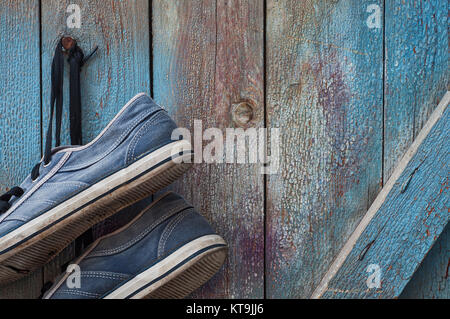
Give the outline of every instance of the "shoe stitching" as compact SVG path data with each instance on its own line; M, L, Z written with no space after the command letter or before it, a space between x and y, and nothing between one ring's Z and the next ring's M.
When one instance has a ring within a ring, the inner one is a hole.
M136 95L130 100L127 103L116 115L111 122L108 123L108 124L96 138L89 143L85 145L76 147L70 147L67 149L60 150L64 151L68 150L72 152L75 152L83 150L89 147L98 141L109 129L111 127L115 124L120 117L127 109L135 106L139 100L143 97L147 97L149 96L145 93L140 93Z
M3 221L5 222L12 221L18 221L26 223L31 220L24 217L16 216L9 218L7 218ZM19 226L21 226L20 224Z
M64 164L67 161L71 154L71 152L69 152L65 154L64 155L55 167L52 168L49 173L46 174L43 178L38 181L37 182L31 190L22 196L22 197L9 209L10 210L0 217L0 222L1 222L12 213L27 199L39 189L42 185L43 184L56 174L58 171Z
M42 203L50 205L54 205L58 203L57 202L52 200L36 199L30 199L30 200L23 204L24 205L33 205L38 203ZM6 220L3 221L11 221L16 220L24 222L28 222L34 218L33 216L29 217L26 218L26 217L15 216L11 217L11 215L4 219Z
M122 251L131 246L142 239L143 238L150 232L159 224L169 217L174 213L179 210L179 207L175 207L162 216L154 222L149 226L145 228L142 232L131 240L115 248L102 250L93 252L91 255L87 256L87 258L105 255L112 254Z
M135 150L137 145L140 139L151 125L152 125L158 120L161 118L162 114L161 112L157 112L154 116L141 127L136 134L132 139L129 146L128 146L126 159L127 163L127 164L136 159L136 157L131 155L135 153Z
M127 149L126 164L130 163L132 159L131 156L130 148L133 147L133 153L140 139L144 134L144 129L154 124L159 118L159 112L153 117L140 128L136 134L132 139Z
M89 186L89 184L88 183L80 182L72 181L74 182L49 182L42 186L42 188L58 188L58 187L67 185L68 186L74 186L78 188Z
M133 138L128 147L127 152L127 161L128 159L132 160L136 158L130 155L134 152L137 145L140 139L151 125L155 124L155 122L161 118L161 114L162 114L159 110L152 118L152 119L147 122L140 128L139 129L137 133ZM133 148L133 152L129 153L131 148Z
M50 200L46 199L31 199L25 204L33 203L31 204L39 203L43 203L52 205L57 203L57 201Z
M178 205L171 209L166 213L155 221L149 226L145 228L142 232L131 240L115 248L96 251L86 257L87 258L107 255L117 253L126 249L142 239L158 225L168 218L176 212L183 209L193 208L183 203Z
M158 258L162 256L164 252L165 248L165 246L173 231L186 216L193 212L194 211L190 209L183 212L177 216L168 224L164 230L159 242L158 246L157 255Z
M113 277L123 278L127 278L131 276L127 274L114 272L96 271L82 271L81 274L82 278L83 276L94 275L103 275Z
M96 293L92 293L83 291L75 290L64 289L56 292L56 293L62 294L77 295L81 296L92 297L97 298L101 296L101 294Z
M122 280L127 279L132 276L119 276L103 274L85 274L81 273L81 278L98 278L105 279L118 280Z
M154 108L150 108L150 109L143 113L138 117L132 121L127 128L120 136L113 145L104 152L96 159L91 163L88 162L88 164L85 163L77 165L68 166L63 169L65 170L75 170L80 169L86 166L87 165L91 165L102 159L106 156L108 155L122 142L126 135L127 135L135 128L137 124L150 115L155 112L158 112Z

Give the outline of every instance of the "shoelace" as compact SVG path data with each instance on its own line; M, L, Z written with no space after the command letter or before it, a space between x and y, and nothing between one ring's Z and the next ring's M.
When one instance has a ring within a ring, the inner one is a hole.
M52 138L53 120L54 114L56 119L55 128L55 147L60 146L60 142L63 102L63 79L64 67L63 44L63 39L61 39L56 46L51 69L51 91L50 118L46 136L46 141L44 155L42 161L44 165L48 165L51 161L52 157ZM69 92L70 94L70 132L72 145L82 145L81 122L81 103L80 76L81 68L93 54L98 50L97 46L85 59L82 49L74 42L68 52L68 60L70 67ZM24 191L21 187L15 186L12 189L0 196L0 214L4 213L12 206L9 202L13 196L18 197L22 196ZM31 178L33 181L39 178L41 162L38 162L31 171Z

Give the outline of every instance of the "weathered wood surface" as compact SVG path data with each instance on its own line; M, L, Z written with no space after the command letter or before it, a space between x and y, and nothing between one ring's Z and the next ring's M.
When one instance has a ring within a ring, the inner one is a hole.
M450 224L447 224L446 228L442 233L410 281L405 288L399 298L408 298L415 299L419 298L450 299L449 266L450 268Z
M40 68L39 45L39 2L30 0L24 1L12 1L2 1L0 8L0 134L0 193L6 192L9 188L19 184L30 172L33 166L39 161L41 154L40 115ZM7 298L32 297L39 294L42 275L39 271L17 283L0 288L0 298Z
M388 179L396 165L419 132L431 113L447 90L450 72L448 66L448 40L447 27L448 3L439 0L429 1L414 1L390 0L386 3L386 35L385 39L386 53L385 104L384 137L384 179Z
M133 1L70 1L42 0L39 26L39 1L20 1L2 0L0 7L0 147L0 192L20 182L40 156L41 132L47 130L50 87L50 64L56 41L64 34L75 36L86 54L97 44L100 50L82 70L83 137L85 143L96 136L130 97L141 91L150 92L153 86L155 99L167 108L181 126L192 129L194 119L203 120L203 129L213 127L281 127L282 162L279 174L263 177L259 165L199 164L173 187L197 206L228 241L231 249L225 269L192 297L309 297L342 246L368 208L400 158L416 136L448 86L447 5L442 1L318 1L259 0ZM403 297L448 298L448 256L448 226L404 290ZM46 267L19 282L0 289L0 298L37 297L43 283L54 278L75 255L72 245ZM128 210L94 228L94 235L99 236L128 221ZM66 28L67 6L73 3L80 5L82 24L80 29ZM69 143L68 114L64 112L63 144ZM42 84L39 59L39 27L42 31ZM68 71L66 67L64 105L68 106ZM232 113L238 102L246 102L242 114ZM386 24L384 42L385 68L383 88L383 20ZM387 14L378 21L374 15L377 9Z
M167 108L181 126L192 129L194 119L202 120L203 129L214 127L221 129L240 126L232 120L232 105L244 101L251 103L252 113L250 122L242 121L244 127L262 127L264 123L264 67L263 62L264 32L264 20L263 1L258 0L220 1L153 1L153 52L154 96L157 102ZM193 296L198 297L264 297L264 179L257 164L197 164L174 188L192 202L211 222L213 226L230 244L229 254L224 269Z
M69 35L76 39L86 55L97 45L99 50L82 69L81 78L82 112L82 124L83 142L87 143L97 136L129 99L139 92L150 92L150 53L149 12L148 1L141 0L137 1L77 1L43 0L42 8L42 42L43 130L47 129L49 113L51 63L55 46L58 40L64 35ZM72 245L44 269L44 282L51 281L74 256L76 246ZM66 62L64 81L65 82L63 124L61 140L63 145L70 144L68 102L69 67ZM120 214L94 227L94 236L100 236L131 219L133 214ZM81 28L68 28L66 22L69 15L66 11L68 5L74 3L79 4L81 11Z
M39 161L41 152L40 147L40 69L39 46L39 14L38 1L7 1L0 6L0 50L1 54L0 73L0 82L2 95L0 102L0 153L1 157L0 176L0 192L5 192L7 188L19 184L30 172L32 167Z
M386 1L385 32L386 62L385 97L384 180L388 179L397 162L412 142L447 89L450 72L448 66L448 2L436 0L430 1L412 1L390 0ZM439 298L440 293L448 296L450 287L442 284L442 276L445 275L450 253L440 253L437 249L433 249L427 256L421 271L411 279L411 284L405 288L405 295L412 297ZM440 239L435 245L442 247L449 245ZM443 269L445 273L437 272L438 268ZM424 275L430 273L436 275Z
M281 168L278 174L268 176L267 189L266 277L268 298L308 298L320 281L330 263L362 217L380 189L382 178L382 86L383 82L382 37L382 28L369 28L366 21L370 14L366 12L368 5L375 4L382 8L382 1L306 1L302 2L284 1L267 1L267 56L266 60L267 94L267 127L282 127L282 141Z
M42 5L42 37L43 123L46 128L49 114L51 64L55 46L62 35L69 35L76 39L86 55L96 46L100 47L98 51L82 69L81 78L82 106L82 122L83 142L86 143L94 139L131 97L140 92L150 92L150 55L149 16L148 1L143 0L131 1L95 0L97 1L43 0ZM69 96L68 92L69 74L68 62L66 66L64 81L66 89L64 96L65 108L61 144L70 144L68 117ZM68 5L74 3L79 4L81 11L81 28L68 28L66 22L69 15L66 11Z
M313 297L332 298L393 298L398 297L450 219L448 203L448 182L450 175L450 112L450 92L448 92L441 103L436 109L400 162L369 210L331 266L317 290L313 293ZM370 289L367 283L370 264L379 267L381 281L379 287Z

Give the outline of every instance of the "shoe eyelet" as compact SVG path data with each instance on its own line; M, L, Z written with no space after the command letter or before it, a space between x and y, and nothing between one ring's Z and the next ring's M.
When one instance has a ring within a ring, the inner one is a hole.
M34 183L36 182L39 177L35 178L37 179L32 179L31 177L31 182Z
M44 162L43 168L44 166L44 168L49 166L52 162L51 160L50 162L46 164Z

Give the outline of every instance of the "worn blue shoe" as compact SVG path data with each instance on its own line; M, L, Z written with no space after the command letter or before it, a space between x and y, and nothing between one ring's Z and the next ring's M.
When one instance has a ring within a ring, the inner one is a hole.
M176 126L165 110L158 106L146 94L139 94L129 101L101 133L89 144L82 146L66 146L55 148L48 154L19 187L15 187L0 197L0 284L20 278L49 261L72 241L92 226L117 212L123 208L146 197L171 183L187 170L189 160L192 156L190 142L183 140L172 141L171 136Z
M47 299L71 299L75 298L92 299L104 298L108 299L143 298L181 298L187 296L213 276L221 267L226 257L227 249L225 241L213 231L207 221L201 216L181 197L174 193L168 193L146 208L130 223L117 231L102 238L93 243L81 257L73 263L79 267L70 266L75 272L63 274L43 297Z

